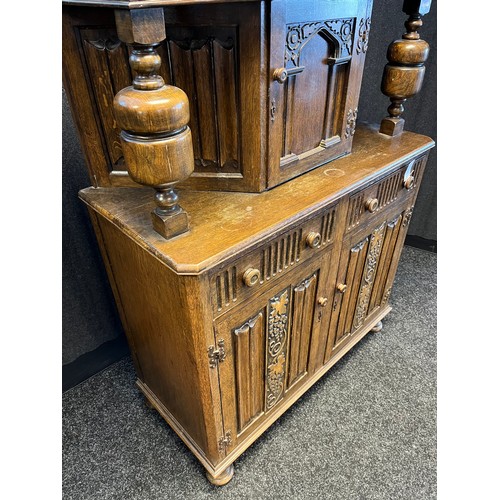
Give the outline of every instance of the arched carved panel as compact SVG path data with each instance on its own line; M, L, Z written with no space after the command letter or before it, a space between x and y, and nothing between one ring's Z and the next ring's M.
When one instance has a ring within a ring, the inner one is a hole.
M288 77L285 83L283 111L283 130L281 166L284 167L339 143L342 126L342 119L345 103L350 60L352 55L354 34L354 19L339 19L309 23L287 25L285 56L284 62Z

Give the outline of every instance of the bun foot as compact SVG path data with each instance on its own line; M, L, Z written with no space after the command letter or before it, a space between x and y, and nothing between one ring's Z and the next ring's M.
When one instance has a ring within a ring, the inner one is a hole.
M222 486L227 484L233 477L234 473L234 469L233 465L228 466L222 473L215 477L207 471L206 476L210 483L217 486Z
M380 321L371 329L371 333L377 333L381 331L383 327L383 325L382 321Z

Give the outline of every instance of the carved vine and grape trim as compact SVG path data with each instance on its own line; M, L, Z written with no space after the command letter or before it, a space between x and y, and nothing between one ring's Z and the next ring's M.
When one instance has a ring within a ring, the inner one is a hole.
M389 300L390 295L392 290L392 287L389 287L386 291L382 299L381 304L383 306L387 304Z
M287 334L288 330L288 318L289 290L286 289L269 301L267 347L266 380L266 410L271 409L279 400L283 396L285 378Z
M346 138L353 136L355 132L357 116L358 112L358 108L353 109L349 109L347 116L345 135Z
M365 269L362 280L361 288L358 297L358 302L356 308L353 325L353 329L355 330L361 326L367 314L368 309L378 262L380 255L385 234L386 224L385 222L372 233Z
M409 210L408 209L404 215L404 218L402 224L403 227L405 227L409 225L413 213L414 207L413 205Z

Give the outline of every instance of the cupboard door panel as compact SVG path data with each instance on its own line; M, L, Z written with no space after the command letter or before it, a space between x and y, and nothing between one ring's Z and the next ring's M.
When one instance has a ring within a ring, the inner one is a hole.
M312 5L296 0L272 0L271 5L270 53L270 87L269 166L268 187L274 186L335 158L350 152L357 114L357 105L370 23L371 1L346 0L333 6L328 0L318 0Z
M333 309L331 317L325 356L326 363L341 346L361 329L379 310L387 305L388 300L406 234L408 223L413 208L407 208L385 218L373 220L368 227L346 237L341 254L337 281L331 285L336 287ZM341 292L342 287L346 289Z
M287 387L292 387L302 376L306 374L309 356L309 348L311 344L312 325L314 317L314 312L316 297L316 293L318 274L314 274L293 288L293 303L292 320L290 332L290 343L288 380Z
M384 241L384 245L381 252L381 256L376 278L368 309L368 314L369 314L381 305L382 300L389 271L392 261L394 257L399 234L401 227L402 215L398 214L396 218L388 222Z
M324 328L318 299L327 289L326 271L328 262L323 255L319 263L317 259L283 279L274 287L245 305L223 316L215 326L216 343L222 342L226 356L218 365L221 388L222 410L224 422L224 431L231 433L231 444L227 446L225 451L229 451L245 440L287 397L290 392L294 392L316 368L316 351L324 352L329 315L325 315Z
M249 424L251 420L261 414L264 409L264 392L261 378L264 368L265 331L264 326L264 314L261 310L257 315L246 322L241 327L234 329L234 360L236 379L238 426L239 433Z

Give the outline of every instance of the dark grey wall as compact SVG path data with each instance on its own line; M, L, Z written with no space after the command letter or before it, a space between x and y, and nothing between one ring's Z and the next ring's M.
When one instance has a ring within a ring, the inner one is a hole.
M62 195L63 209L62 228L63 232L62 265L62 276L63 294L62 341L63 365L69 364L83 354L95 350L103 343L123 335L121 326L103 264L86 208L78 198L78 190L90 186L89 178L67 101L63 90L62 116L63 120L63 166L62 181L63 191Z
M66 99L63 92L63 243L63 365L70 366L89 364L89 353L98 351L106 342L109 347L115 340L123 343L124 336L91 225L85 208L77 196L79 190L90 185L83 157ZM385 115L390 101L379 92L387 47L391 41L403 33L406 16L400 11L403 1L385 0L375 0L373 11L370 38L359 107L359 121L379 122ZM425 16L421 36L430 43L432 48L427 67L427 72L422 93L407 102L405 116L407 129L436 138L436 2L434 2L431 13ZM409 234L437 241L436 224L436 154L432 151L410 228ZM107 349L99 367L108 359L112 361L113 349Z
M403 2L391 0L374 0L370 35L359 105L358 120L378 123L386 115L390 100L381 93L380 86L384 67L387 61L386 56L387 47L394 39L399 38L405 32L404 23L407 17L401 10ZM431 48L426 67L426 73L423 87L420 93L406 102L404 115L405 121L405 129L437 139L437 104L436 100L437 70L436 66L437 38L437 1L434 0L430 12L422 18L424 24L420 31L421 37L429 43ZM436 147L430 155L408 233L419 237L437 241L436 172Z

